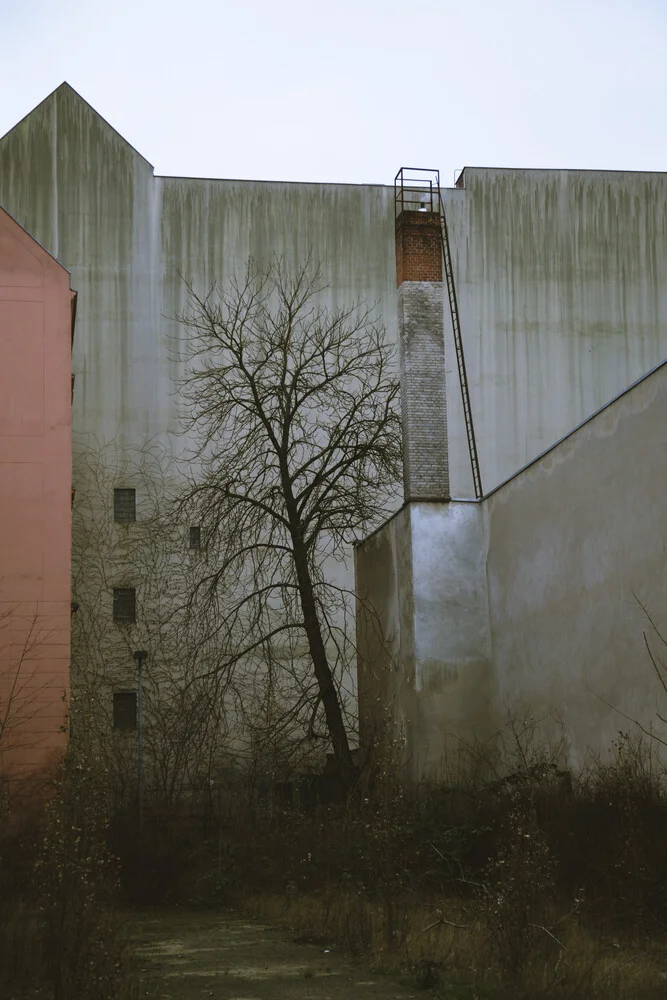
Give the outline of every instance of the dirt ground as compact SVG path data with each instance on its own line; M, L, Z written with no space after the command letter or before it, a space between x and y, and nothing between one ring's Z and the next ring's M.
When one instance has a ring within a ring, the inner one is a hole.
M301 1000L406 1000L418 997L417 990L404 987L345 958L325 943L318 945L297 942L284 932L230 913L196 912L176 908L143 914L133 921L133 934L137 947L140 997L152 1000Z

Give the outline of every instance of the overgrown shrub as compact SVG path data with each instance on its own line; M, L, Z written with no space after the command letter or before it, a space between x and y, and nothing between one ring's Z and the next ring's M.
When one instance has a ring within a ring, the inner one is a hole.
M485 870L480 891L481 913L487 926L493 959L503 978L513 983L520 979L529 958L534 956L537 951L550 953L558 942L548 926L554 909L554 880L556 864L537 821L532 805L518 798L507 817L506 826L498 851Z
M108 790L101 764L92 747L79 738L71 742L57 778L46 816L44 832L35 870L34 888L40 908L45 971L53 987L53 1000L125 1000L137 995L127 967L127 944L116 908L117 880L116 862L106 846L108 819Z

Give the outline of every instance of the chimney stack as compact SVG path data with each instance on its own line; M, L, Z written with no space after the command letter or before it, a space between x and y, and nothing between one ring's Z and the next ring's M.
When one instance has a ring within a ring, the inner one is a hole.
M431 210L402 210L396 220L396 251L401 379L401 407L403 434L404 493L405 501L446 501L450 499L447 432L442 273L441 225L439 214Z

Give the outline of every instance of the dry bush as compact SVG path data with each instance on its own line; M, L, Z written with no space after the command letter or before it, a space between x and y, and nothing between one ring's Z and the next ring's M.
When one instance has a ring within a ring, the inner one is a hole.
M33 811L16 816L5 814L6 825L0 831L0 937L2 941L2 960L0 964L0 996L51 997L55 1000L133 1000L137 990L128 970L128 947L116 908L116 880L115 861L106 848L108 791L106 777L90 747L79 739L72 742L54 778L41 789L42 799L33 801Z
M651 933L664 928L667 920L667 844L660 834L667 823L667 799L665 793L665 775L654 759L652 748L644 738L619 734L608 762L597 760L578 784L569 818L569 835L563 837L563 873L587 885L591 915L606 926L627 933Z
M106 846L108 819L108 788L100 760L83 738L71 742L59 774L47 812L43 838L35 869L35 889L40 905L45 971L53 986L53 1000L113 1000L132 1000L136 995L136 986L128 971L128 947L120 918L115 908L117 893L116 862Z
M549 927L554 907L554 883L555 863L530 804L517 800L508 815L503 839L495 857L489 864L480 883L479 900L481 914L487 928L491 953L504 981L515 982L520 980L528 960L539 951L547 963L555 949L554 963L556 967L562 955L563 946Z
M500 778L472 781L469 768L459 785L422 787L409 793L385 781L370 801L307 811L285 807L260 820L255 815L225 832L233 846L229 856L239 875L238 901L260 917L285 921L295 932L370 957L384 969L409 969L412 982L424 986L464 984L488 997L653 998L666 993L659 913L665 882L663 837L665 804L664 787L646 746L622 737L608 762L599 761L582 776L566 774L548 749L525 745Z

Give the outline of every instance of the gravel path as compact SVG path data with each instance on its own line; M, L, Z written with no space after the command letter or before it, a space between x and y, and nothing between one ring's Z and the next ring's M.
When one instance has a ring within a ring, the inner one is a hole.
M153 1000L296 1000L404 1000L417 997L417 993L344 958L332 948L295 942L284 932L231 914L193 912L177 908L145 914L133 920L142 998Z

